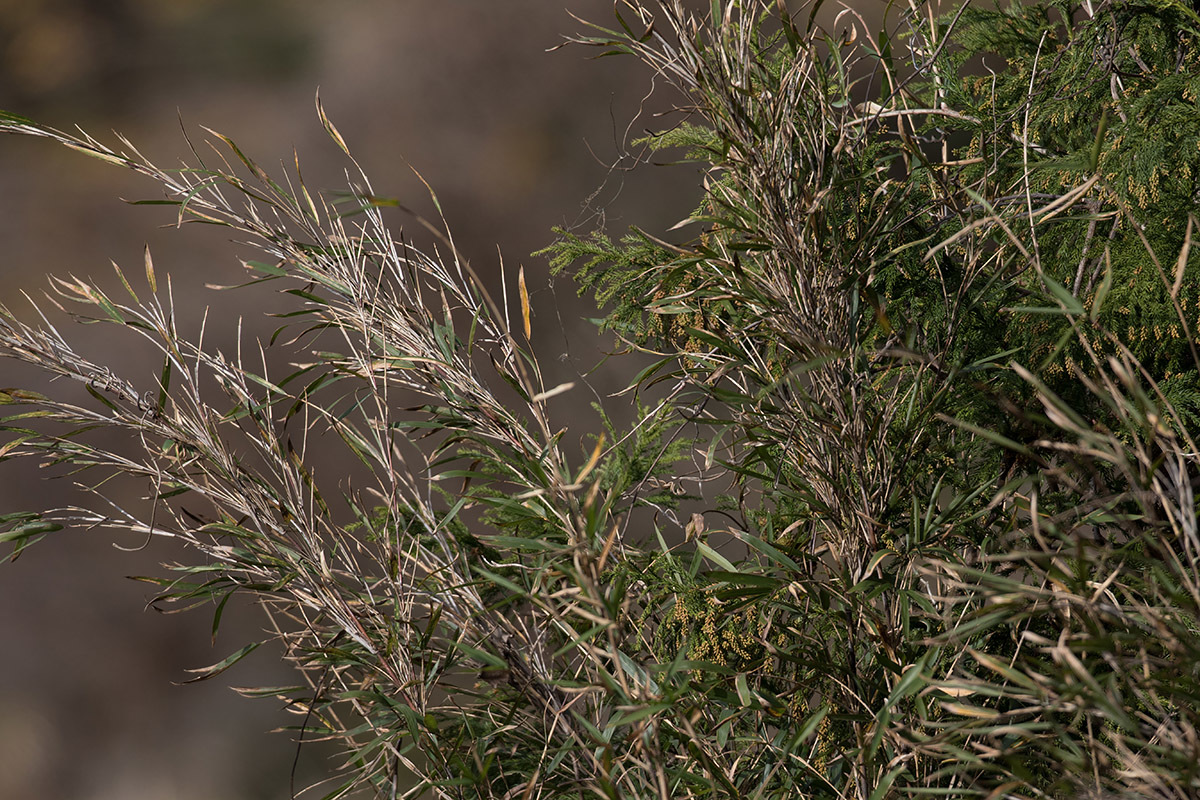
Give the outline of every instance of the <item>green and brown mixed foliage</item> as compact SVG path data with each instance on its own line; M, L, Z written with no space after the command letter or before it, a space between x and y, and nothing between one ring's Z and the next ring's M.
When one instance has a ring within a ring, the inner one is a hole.
M266 254L245 264L254 282L277 281L294 302L287 335L232 358L182 338L152 260L119 298L81 280L58 281L51 301L145 337L163 356L159 375L128 378L80 355L45 315L35 327L4 311L0 354L85 383L90 405L7 388L4 456L75 465L96 489L96 506L6 515L3 538L19 550L60 526L99 526L179 539L198 557L161 581L162 599L186 603L254 597L305 683L261 692L306 709L305 734L342 740L347 782L328 797L361 790L382 797L608 798L1193 797L1200 792L1200 556L1196 509L1200 281L1192 251L1200 174L1200 17L1192 3L1166 0L895 5L880 31L847 8L828 31L815 23L819 1L715 0L701 12L677 0L622 1L612 28L594 26L574 42L638 59L678 93L677 115L641 143L701 168L690 215L670 231L561 235L546 254L597 299L622 350L654 356L608 404L636 404L636 420L623 428L595 408L608 433L582 441L562 426L553 399L585 388L546 380L532 341L529 277L519 271L495 299L445 235L439 251L424 253L389 232L366 177L337 205L307 190L298 176L273 178L222 136L228 161L163 171L122 140L119 149L5 114L4 131L47 138L157 180L181 219L225 225ZM333 484L311 466L309 440L339 438L368 476ZM106 477L143 477L150 492L138 509L104 503ZM136 455L98 445L95 429L124 431ZM290 372L267 375L268 350L289 353Z

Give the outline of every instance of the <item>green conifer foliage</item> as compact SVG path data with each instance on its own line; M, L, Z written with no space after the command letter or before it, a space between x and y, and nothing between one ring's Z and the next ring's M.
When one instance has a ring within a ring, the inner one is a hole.
M1200 168L1200 120L1196 104L1200 83L1199 17L1188 3L1135 1L1092 4L1090 15L1080 3L1034 3L995 7L974 3L960 17L946 69L961 79L946 82L944 102L960 114L938 125L970 135L970 144L958 149L962 160L979 159L964 167L958 179L970 182L992 204L1033 199L1034 206L1047 207L1095 175L1098 186L1079 203L1038 227L1038 253L1045 275L1067 289L1159 379L1196 372L1194 340L1200 291L1190 247L1198 191L1197 172ZM1029 364L1050 355L1064 326L1048 318L1033 322L1018 312L1006 338L1027 348ZM1036 281L1022 280L1022 288L1040 296L1021 305L1040 305L1047 299ZM1070 375L1065 361L1052 358L1046 366L1050 377ZM1090 341L1108 353L1113 349L1098 336Z

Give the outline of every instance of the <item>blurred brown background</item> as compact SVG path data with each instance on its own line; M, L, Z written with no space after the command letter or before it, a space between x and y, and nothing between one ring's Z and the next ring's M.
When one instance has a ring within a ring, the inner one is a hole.
M357 0L340 4L287 0L0 0L0 107L64 129L77 124L110 144L117 130L164 167L189 158L179 119L199 143L202 124L225 133L264 166L278 165L298 149L309 187L340 190L345 165L315 116L313 100L317 86L328 112L371 177L375 190L431 214L426 192L408 170L411 163L435 187L461 248L481 272L496 271L498 244L510 269L525 263L532 286L545 285L546 264L528 254L550 242L552 225L593 226L592 213L603 208L618 233L631 221L662 228L686 214L694 200L695 174L683 169L609 174L627 125L652 82L632 60L592 60L595 52L579 48L545 52L582 27L566 11L607 25L612 19L611 0ZM153 588L122 577L161 573L160 563L184 557L160 541L136 553L119 552L103 530L55 534L0 570L0 800L95 800L287 798L295 747L291 734L268 731L300 722L273 701L242 699L228 685L286 685L295 681L264 648L216 680L183 687L187 669L209 665L251 640L262 623L256 613L227 613L215 647L210 642L211 608L168 617L145 608ZM174 230L169 209L129 206L118 200L158 198L155 185L40 140L7 137L0 140L0 301L31 319L20 291L41 292L48 274L95 276L113 285L110 259L140 276L142 245L150 243L159 273L172 273L183 330L195 334L204 306L213 306L210 341L230 343L233 320L262 310L238 294L210 293L204 283L236 283L242 276L236 257L250 254L207 225ZM570 322L564 338L550 308L575 321L585 312L566 280L534 299L549 360L571 347L577 361L558 362L565 371L591 367L600 351L587 325ZM64 479L45 483L32 462L0 465L0 514L78 500ZM158 364L99 329L66 326L71 338L139 383L152 380ZM329 769L329 750L307 746L300 752L295 789ZM0 362L0 386L31 385L37 378L7 362ZM393 223L416 228L397 213Z

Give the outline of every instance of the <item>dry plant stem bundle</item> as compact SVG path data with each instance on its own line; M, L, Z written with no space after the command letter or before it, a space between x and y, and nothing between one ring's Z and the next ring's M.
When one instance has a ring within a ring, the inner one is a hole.
M127 142L116 151L88 136L72 136L9 116L4 131L45 137L158 180L183 221L201 220L229 227L267 254L268 263L247 262L255 280L290 279L310 324L294 341L340 342L343 348L276 380L267 374L266 350L227 357L180 338L168 279L161 292L149 251L145 263L148 299L121 276L127 298L113 297L83 280L56 281L52 302L81 316L117 324L148 339L163 356L158 384L136 385L78 354L45 315L35 328L5 309L1 332L5 355L85 383L95 408L12 390L3 399L37 409L6 421L37 417L58 425L58 434L23 433L6 455L24 455L148 479L154 491L145 513L114 507L98 512L76 508L40 515L6 537L23 545L55 525L100 526L182 539L212 560L204 570L218 577L191 590L220 599L237 589L253 592L276 619L276 630L317 691L323 715L329 700L354 687L375 687L344 704L369 721L378 703L402 703L406 714L422 720L445 694L436 690L441 671L454 672L454 664L414 661L417 638L436 632L452 663L457 647L504 663L539 718L536 725L549 740L576 737L570 722L559 720L563 700L540 663L542 626L562 624L552 614L518 617L484 602L463 549L451 533L458 507L449 511L435 489L463 450L490 461L490 479L533 506L566 534L564 547L580 551L581 566L605 543L589 539L579 521L589 476L577 467L573 476L545 412L547 399L565 388L542 386L537 364L518 342L505 317L448 241L452 259L445 263L391 237L364 177L353 201L360 213L348 219L308 192L299 175L279 185L224 137L217 136L250 175L242 178L227 160L211 169L194 150L199 167L165 171L148 162ZM375 476L375 485L357 488L349 504L365 520L385 512L372 536L350 533L335 520L306 462L309 438L336 434ZM79 433L93 427L120 428L143 446L134 458L89 443ZM422 425L451 432L433 452L423 453L406 441ZM361 770L364 781L408 761L407 756L387 746L375 751L376 768ZM411 404L414 394L429 401L427 419L397 418L397 396ZM206 499L215 521L204 523L169 497ZM518 410L496 397L496 374L509 381L526 403ZM219 385L224 403L201 396L202 384ZM325 724L333 732L353 727L332 717ZM168 582L165 596L181 593L180 584ZM523 315L530 313L521 275ZM355 413L339 410L349 399Z
M207 560L161 581L163 600L224 602L235 591L256 597L308 686L285 695L304 713L305 733L343 741L348 780L328 796L371 790L381 797L606 798L1190 797L1200 790L1200 554L1194 498L1200 395L1192 320L1200 305L1191 256L1193 188L1171 183L1155 163L1200 164L1176 139L1200 90L1200 18L1180 4L1090 3L992 9L910 3L880 25L846 9L823 31L816 3L714 1L704 12L665 0L616 4L618 31L597 26L574 42L636 57L680 94L678 123L644 142L702 164L699 207L672 231L612 239L567 233L548 251L606 306L605 325L628 347L660 358L630 381L638 420L579 446L549 413L550 400L579 388L547 384L532 348L530 293L523 269L496 303L441 227L422 222L441 242L430 255L388 232L376 193L351 157L353 189L338 206L306 190L298 166L279 182L215 132L216 163L163 171L122 140L120 149L5 114L0 131L41 137L150 177L184 220L220 224L266 255L246 264L254 282L283 282L303 328L228 357L178 332L171 290L145 255L146 291L121 275L122 297L77 279L55 281L51 304L141 334L163 357L157 380L133 380L78 354L45 314L36 326L2 312L0 354L84 383L90 404L7 389L4 458L33 457L90 473L98 508L6 515L1 537L19 550L57 526L97 526L181 539ZM335 487L312 464L316 437L340 439L370 477ZM115 473L147 481L152 493L137 509L108 502L104 480ZM1071 124L1083 102L1111 104L1093 129ZM94 428L122 431L134 454L95 443ZM988 77L971 73L974 55L1003 59ZM278 349L288 352L287 375L267 374ZM222 672L256 646L251 644L201 675ZM350 151L318 104L319 117L339 149ZM1153 319L1136 337L1131 308Z

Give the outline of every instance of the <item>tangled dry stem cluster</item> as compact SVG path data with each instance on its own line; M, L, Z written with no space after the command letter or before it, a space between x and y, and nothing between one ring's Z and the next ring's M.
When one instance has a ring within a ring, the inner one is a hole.
M1083 170L1059 169L1060 186L1034 186L1030 162L1054 153L1031 118L1044 38L1011 119L992 121L952 106L961 77L947 60L958 27L985 20L912 2L888 36L848 10L831 36L783 2L716 2L706 15L665 0L618 4L620 31L597 30L574 41L636 56L686 97L676 138L696 145L706 166L700 236L681 246L643 235L628 248L566 239L566 259L597 255L616 278L612 297L677 324L621 329L629 345L662 357L631 382L645 406L632 428L573 448L548 403L573 386L546 384L531 342L530 296L523 271L496 302L439 225L430 255L388 231L377 195L317 103L322 124L353 164L352 191L339 207L307 191L297 166L281 183L215 132L217 163L164 171L122 139L119 149L5 114L0 131L47 138L155 180L179 216L230 228L266 255L245 264L253 282L282 282L302 329L229 358L179 334L171 289L145 255L146 293L121 276L122 298L77 278L56 282L51 302L144 337L163 358L156 380L131 380L79 354L45 314L36 327L3 310L0 354L86 384L90 405L8 389L5 458L32 457L95 471L98 507L6 516L4 538L20 548L59 525L100 526L183 540L206 560L162 581L162 599L218 603L237 591L256 597L308 686L283 695L304 714L305 730L346 744L349 781L331 796L367 787L384 797L888 797L927 793L1036 797L1112 790L1180 798L1197 787L1195 680L1200 551L1194 509L1195 452L1188 420L1102 316L1112 253L1096 239L1098 218L1137 232L1179 312L1192 227L1171 277L1105 172L1100 144ZM341 486L342 502L312 465L315 438L338 437L369 476ZM1028 352L1064 358L1037 366L997 332L1020 312L1053 321ZM709 514L682 525L678 469L703 488L733 486ZM1056 218L1082 218L1087 241L1064 277L1052 257ZM104 478L115 473L145 480L151 493L137 509L106 501ZM95 427L119 431L138 446L133 456L88 437ZM953 142L959 129L997 165L983 168ZM1078 18L1083 28L1120 9L1088 3ZM292 360L284 378L268 375L272 348ZM1065 398L1054 376L1069 375L1081 392ZM682 542L659 528L678 520ZM212 667L224 671L255 645Z

